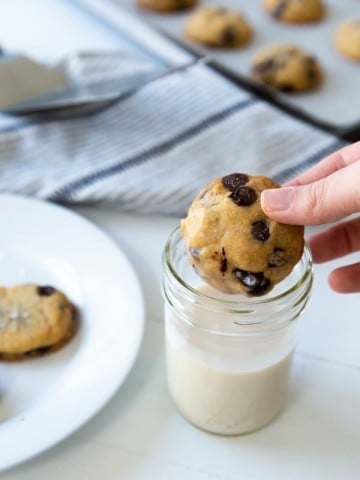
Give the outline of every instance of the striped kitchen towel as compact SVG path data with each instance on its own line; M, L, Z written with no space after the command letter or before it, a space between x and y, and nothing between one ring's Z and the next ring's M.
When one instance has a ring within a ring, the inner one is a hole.
M2 118L0 124L0 191L18 193L68 204L103 204L116 206L124 210L179 215L183 215L197 191L206 183L216 177L236 171L270 176L282 182L296 175L343 145L337 138L294 119L232 84L206 65L198 62L192 66L160 77L124 96L111 106L96 113L62 117L14 118ZM92 69L85 69L87 77Z

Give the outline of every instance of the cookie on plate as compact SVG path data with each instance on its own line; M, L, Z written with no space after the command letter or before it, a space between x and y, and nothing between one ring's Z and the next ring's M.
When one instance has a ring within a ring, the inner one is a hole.
M312 90L318 87L321 83L323 76L323 72L319 62L315 58L296 46L279 44L279 45L268 46L258 51L253 60L251 71L251 78L258 83L265 85L281 92L290 93L300 92Z
M210 6L202 6L197 9L188 19L185 24L184 29L185 35L190 39L196 42L210 47L229 48L241 47L248 43L252 35L252 30L249 24L244 17L240 13L233 9Z
M360 18L354 18L345 20L339 24L335 34L335 45L338 51L343 55L348 58L353 60L360 61Z
M181 232L187 248L188 257L196 272L208 283L219 290L228 293L238 293L254 296L264 295L289 274L300 259L304 248L304 228L299 226L280 224L268 218L261 209L260 195L263 190L270 188L276 188L280 185L265 176L253 176L241 173L234 173L212 181L201 190L192 203L187 216L181 223Z
M187 9L195 5L198 0L137 0L137 2L140 7L158 12L172 12Z
M74 306L62 292L50 286L43 286L32 284L23 284L7 288L0 286L0 360L19 360L30 357L37 356L59 349L73 336L77 328L76 310Z
M263 7L276 19L284 22L293 23L308 23L320 21L323 18L325 10L323 2L320 0L263 0Z

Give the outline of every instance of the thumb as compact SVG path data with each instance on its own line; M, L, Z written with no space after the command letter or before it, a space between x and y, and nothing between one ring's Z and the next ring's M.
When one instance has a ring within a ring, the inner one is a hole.
M310 225L323 224L337 220L355 212L360 211L360 164L356 164L343 169L327 177L306 185L296 186L290 186L277 189L272 189L263 191L261 197L261 205L264 212L271 218L277 221L289 224Z

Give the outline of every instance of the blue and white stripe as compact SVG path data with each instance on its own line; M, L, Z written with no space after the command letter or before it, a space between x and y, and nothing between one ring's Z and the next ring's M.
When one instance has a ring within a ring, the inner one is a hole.
M323 156L342 146L336 138L292 118L234 86L205 65L197 64L187 70L163 77L149 83L99 114L63 120L49 119L45 122L22 121L0 130L0 191L15 192L65 203L99 203L114 204L126 210L182 215L198 190L211 179L235 171L272 176L280 181L285 181L315 163Z

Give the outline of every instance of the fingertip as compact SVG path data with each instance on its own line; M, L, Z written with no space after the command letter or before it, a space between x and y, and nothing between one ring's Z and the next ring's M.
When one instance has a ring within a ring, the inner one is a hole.
M347 286L347 282L340 279L339 280L339 276L336 271L332 271L334 272L331 272L328 278L328 282L332 290L338 293L347 293L348 291Z
M268 189L263 191L261 195L261 200L262 204L267 210L272 211L284 211L289 209L292 205L294 197L294 191L292 187L280 187L282 188Z
M344 294L345 293L360 293L360 282L359 280L360 264L355 264L342 267L338 268L332 271L329 276L328 281L330 286L335 292Z
M269 190L265 190L261 192L260 197L260 203L261 207L264 212L264 213L269 214L268 203L268 194Z
M260 199L261 207L265 214L269 217L276 221L284 223L293 223L291 220L290 210L291 208L294 196L293 187L280 187L282 188L269 189L262 191Z

